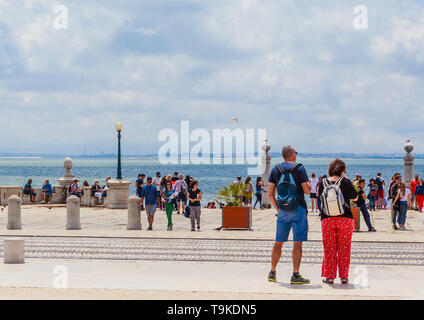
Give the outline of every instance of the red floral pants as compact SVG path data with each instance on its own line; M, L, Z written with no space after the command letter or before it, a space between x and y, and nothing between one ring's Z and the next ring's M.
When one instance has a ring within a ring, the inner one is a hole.
M348 278L350 264L351 246L351 241L354 228L354 220L352 219L341 217L332 217L330 218L326 218L322 220L322 233L324 252L324 256L322 268L322 277L335 279L337 276L337 267L338 269L340 278Z

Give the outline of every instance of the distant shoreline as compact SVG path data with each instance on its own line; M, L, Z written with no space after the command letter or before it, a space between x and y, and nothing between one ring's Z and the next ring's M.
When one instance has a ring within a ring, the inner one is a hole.
M322 159L333 158L356 159L402 159L407 154L364 154L342 153L329 153L325 154L303 153L305 154L299 153L298 157L306 159ZM0 159L53 159L70 157L74 159L114 159L118 156L115 154L91 155L74 155L52 154L46 154L28 155L24 154L2 155L0 153ZM158 160L157 155L122 155L122 159L135 159ZM270 153L269 155L273 158L281 158L281 153ZM412 153L415 159L424 159L424 154L416 154ZM237 159L236 155L230 155L226 156L222 156L221 158L232 158ZM179 154L178 159L188 159L188 157L182 157ZM257 153L254 157L258 157Z

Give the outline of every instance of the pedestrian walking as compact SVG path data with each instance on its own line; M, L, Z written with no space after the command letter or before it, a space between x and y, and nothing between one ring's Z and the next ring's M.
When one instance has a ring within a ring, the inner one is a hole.
M189 190L189 194L188 199L190 212L191 226L191 231L195 231L196 221L197 223L197 230L200 231L200 222L201 208L202 192L198 187L198 181L194 181L191 186Z
M394 201L395 203L399 200L399 206L397 210L396 209L393 218L393 223L395 226L396 216L397 215L398 215L398 219L397 219L399 226L399 230L406 230L404 225L405 225L406 220L407 212L411 207L411 192L410 190L406 188L406 184L402 182L402 183L399 184L399 189L398 189L396 197Z
M424 197L424 186L422 178L421 180L420 178L417 187L416 185L415 192L415 196L419 210L422 214L423 211Z
M259 201L260 209L264 209L262 205L262 192L264 187L264 183L263 182L262 177L258 177L256 183L255 187L256 191L255 193L256 199L253 209L256 209L256 206Z
M162 200L161 198L162 204L163 202L165 206L165 210L168 222L167 231L172 231L173 226L172 219L172 215L174 207L173 200L176 198L177 194L173 188L172 189L172 185L171 181L166 181L166 188L162 195Z
M317 186L319 181L316 177L316 173L312 173L310 181L311 194L310 192L311 206L312 212L318 212L317 199Z
M375 232L376 230L372 225L370 217L365 200L369 197L365 194L365 181L366 180L362 179L358 181L358 188L359 190L358 195L357 206L360 210L361 211L363 216L369 232Z
M154 219L154 215L156 211L157 205L159 201L158 192L157 188L152 183L152 177L148 177L147 180L147 184L143 186L143 187L141 191L141 202L142 204L144 199L145 203L145 208L148 220L149 226L147 230L153 230L152 228Z

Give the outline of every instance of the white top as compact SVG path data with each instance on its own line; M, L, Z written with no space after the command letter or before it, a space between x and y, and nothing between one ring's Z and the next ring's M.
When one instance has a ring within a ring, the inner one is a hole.
M402 197L401 192L401 190L398 190L398 194L400 195L400 201L408 201L408 197L411 193L412 192L408 189L406 189L405 191L405 195L406 196Z
M160 177L155 177L152 182L154 186L155 185L158 189L160 187L161 179Z
M310 179L311 187L311 193L317 193L317 190L316 190L318 183L319 182L317 178L313 178L315 179Z

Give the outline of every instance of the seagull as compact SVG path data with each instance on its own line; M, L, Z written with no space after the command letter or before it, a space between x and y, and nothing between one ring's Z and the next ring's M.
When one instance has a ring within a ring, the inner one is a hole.
M232 120L238 123L239 121L238 117L233 117Z

